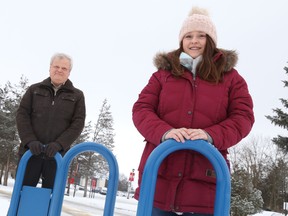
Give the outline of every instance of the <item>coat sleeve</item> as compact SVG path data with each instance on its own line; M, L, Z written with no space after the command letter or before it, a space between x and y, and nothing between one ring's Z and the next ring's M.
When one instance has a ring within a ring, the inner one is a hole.
M85 99L84 95L82 91L80 91L79 98L79 100L77 101L74 114L71 120L71 124L69 126L55 141L61 145L64 151L68 150L73 142L78 138L82 131L84 127L85 123L86 114Z
M133 106L132 113L132 118L135 126L142 136L149 142L155 145L159 145L162 137L166 131L170 130L173 127L168 124L159 118L157 111L159 102L159 96L161 92L162 87L161 86L161 77L160 73L155 72L151 77L148 83L144 88L139 95L138 99Z
M21 145L25 146L27 144L31 141L37 140L37 139L34 133L31 121L31 117L32 107L31 107L33 96L33 92L31 88L31 86L25 93L22 98L18 109L16 115L16 123L19 136L21 141Z
M227 112L227 118L217 124L211 126L205 129L210 135L213 139L214 143L213 144L220 150L225 150L241 141L245 137L248 135L251 130L254 123L253 103L251 95L250 95L246 81L235 71L235 75L233 79L229 88L229 104Z

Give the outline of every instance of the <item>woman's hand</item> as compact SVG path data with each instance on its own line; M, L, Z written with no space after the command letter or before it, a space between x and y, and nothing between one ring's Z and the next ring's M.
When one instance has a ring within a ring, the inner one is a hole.
M200 129L188 129L189 136L189 140L195 140L199 139L208 140L208 136L206 132L204 130Z
M171 138L179 142L180 142L184 143L185 141L186 140L190 138L188 131L188 129L186 128L180 128L178 129L172 129L165 135L164 139L166 140Z
M172 129L165 135L164 140L171 138L179 142L180 142L184 143L186 139L187 140L195 140L199 139L208 140L208 138L207 134L204 130L200 129L194 129L181 128L177 129Z

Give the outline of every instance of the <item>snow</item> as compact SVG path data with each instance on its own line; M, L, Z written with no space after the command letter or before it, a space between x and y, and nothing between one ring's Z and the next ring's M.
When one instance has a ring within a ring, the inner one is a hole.
M74 198L73 195L74 190L71 186L70 191L70 196L65 195L63 204L61 216L92 216L99 216L103 215L103 211L105 203L106 196L96 193L94 198L89 198L89 191L87 194L88 197L83 197L83 190L77 190ZM131 198L117 196L114 211L114 216L124 216L122 215L132 216L136 215L138 201L134 199L130 197ZM0 185L0 212L4 213L8 212L11 195L13 190L14 180L9 179L7 186Z
M280 213L268 211L263 211L263 212L252 215L255 216L283 216L285 215Z
M99 216L103 215L103 211L105 203L106 196L96 193L94 198L83 197L83 191L77 190L73 198L73 189L70 189L70 196L64 196L64 199L61 216ZM138 203L136 199L130 198L117 196L115 206L114 212L114 216L135 216L137 211L137 205ZM11 196L13 190L14 180L10 179L7 186L0 185L0 209L1 215L5 214L8 210ZM263 212L249 216L284 216L284 214L268 211L263 211ZM89 192L87 195L89 196Z

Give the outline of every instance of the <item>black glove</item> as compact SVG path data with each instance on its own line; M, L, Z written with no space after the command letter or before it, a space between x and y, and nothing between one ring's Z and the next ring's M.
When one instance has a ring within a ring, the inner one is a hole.
M30 150L32 154L33 155L37 155L41 154L42 150L42 146L44 146L40 143L42 142L36 141L31 141L31 142L27 144L27 145Z
M50 157L54 157L56 153L62 149L62 146L59 144L55 142L53 142L49 143L46 147L46 151L45 152L46 156Z

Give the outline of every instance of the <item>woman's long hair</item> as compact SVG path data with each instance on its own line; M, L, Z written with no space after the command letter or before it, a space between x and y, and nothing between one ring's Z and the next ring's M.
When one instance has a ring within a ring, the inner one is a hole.
M211 39L209 35L207 35L206 45L204 51L202 55L202 60L198 65L196 69L197 73L197 76L206 81L213 83L217 83L221 82L223 75L225 71L224 71L226 59L225 53L221 52L216 46L212 39ZM169 58L171 65L171 70L173 75L177 77L183 76L184 72L184 68L180 63L179 57L181 53L182 51L183 53L183 48L182 41L180 47L180 48L173 52L169 53Z

